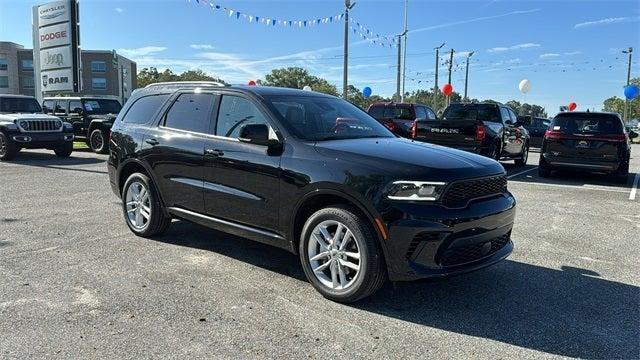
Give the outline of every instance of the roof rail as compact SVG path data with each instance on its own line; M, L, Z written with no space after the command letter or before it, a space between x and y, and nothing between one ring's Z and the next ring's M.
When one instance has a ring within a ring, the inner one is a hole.
M195 86L204 87L223 87L228 85L221 82L211 81L176 81L174 82L162 82L149 84L144 88L165 87L173 87L177 88L182 87L191 87Z

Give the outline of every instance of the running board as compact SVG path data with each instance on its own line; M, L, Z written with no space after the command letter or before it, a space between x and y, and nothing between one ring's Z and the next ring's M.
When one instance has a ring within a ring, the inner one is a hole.
M176 207L168 207L167 210L171 215L217 230L227 233L286 249L291 251L291 245L287 242L285 238L278 234L270 231L261 229L206 215L196 212Z

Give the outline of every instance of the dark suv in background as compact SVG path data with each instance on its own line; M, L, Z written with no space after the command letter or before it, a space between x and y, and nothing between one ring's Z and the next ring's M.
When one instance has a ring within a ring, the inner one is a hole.
M525 115L526 116L518 116L518 122L528 131L530 138L530 146L538 148L541 146L543 138L551 123L551 119L542 118Z
M529 134L519 121L514 111L508 107L501 104L491 103L457 103L449 105L444 111L441 120L426 120L416 121L412 139L459 149L483 155L498 160L514 160L517 166L522 166L526 164L528 157L530 143Z
M420 120L435 120L437 117L435 112L429 107L425 105L405 103L384 102L386 103L375 103L370 106L367 111L369 114L393 132L403 137L408 138L412 138L412 131L415 121Z
M352 302L372 294L389 278L394 281L451 275L479 269L504 259L512 251L511 232L515 215L515 199L508 190L505 170L497 161L469 153L399 138L359 108L339 98L302 90L256 86L250 87L223 86L215 83L169 83L152 85L134 92L113 125L108 168L112 189L122 200L122 211L127 225L136 235L148 237L165 232L174 217L183 219L226 232L286 249L298 255L307 278L323 296L337 301Z
M627 133L620 116L616 113L590 112L564 112L558 114L553 120L543 139L539 164L539 176L544 177L550 176L553 170L561 169L570 170L582 170L608 173L614 176L619 182L626 183L628 178L631 149L630 139L636 138L638 134L634 132Z
M99 153L107 153L108 149L108 141L112 124L121 108L120 102L116 99L99 97L83 96L85 97L49 97L44 99L42 107L44 112L59 117L65 121L72 124L76 138L85 141L92 151Z

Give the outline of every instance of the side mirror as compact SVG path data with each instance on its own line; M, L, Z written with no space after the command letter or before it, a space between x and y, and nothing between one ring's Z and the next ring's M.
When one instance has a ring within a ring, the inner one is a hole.
M273 146L279 144L279 142L277 139L270 137L270 129L268 125L264 124L246 124L241 127L239 137L239 141L258 145L269 146Z
M634 131L630 131L629 133L629 137L630 139L634 139L638 137L640 135Z

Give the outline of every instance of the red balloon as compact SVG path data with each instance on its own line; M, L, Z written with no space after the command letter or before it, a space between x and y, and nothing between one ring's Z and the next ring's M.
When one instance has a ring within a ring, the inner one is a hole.
M453 91L453 88L451 84L448 83L444 85L442 89L443 93L447 96L450 96Z
M577 104L575 102L571 102L570 104L569 102L568 109L569 111L573 111L577 108Z
M256 86L256 82L254 80L250 80L248 83L249 86Z

